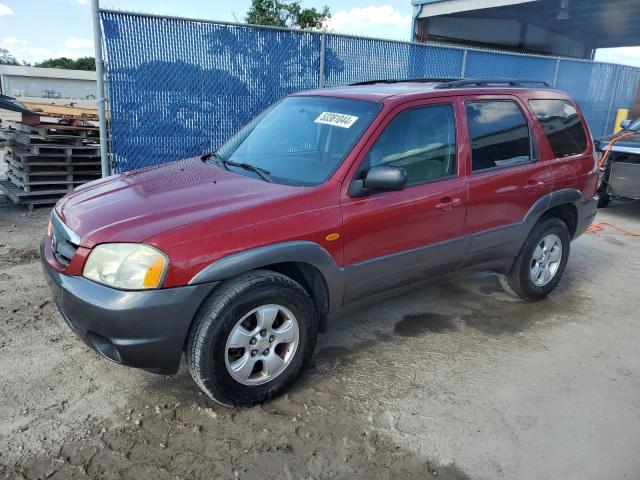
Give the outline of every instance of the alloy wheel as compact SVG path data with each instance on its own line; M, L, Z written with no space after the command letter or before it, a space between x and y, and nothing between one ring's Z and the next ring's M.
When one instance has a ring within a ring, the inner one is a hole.
M291 311L280 305L271 304L260 306L252 310L241 318L233 328L227 340L225 350L225 362L227 370L234 380L244 385L258 385L266 383L272 380L284 371L294 357L299 343L299 328L297 320Z
M562 242L559 236L555 234L549 234L542 239L534 251L531 261L530 268L530 278L534 285L541 287L549 283L555 276L560 266L562 258Z

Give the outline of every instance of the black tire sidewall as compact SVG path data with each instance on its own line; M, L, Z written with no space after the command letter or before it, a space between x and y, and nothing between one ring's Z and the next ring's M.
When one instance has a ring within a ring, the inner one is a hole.
M568 261L570 250L570 236L569 231L565 223L560 219L553 217L541 219L532 230L516 261L516 267L510 276L509 283L519 296L527 300L537 300L546 297L551 291L555 289L563 274ZM550 282L542 286L538 286L533 283L530 274L530 268L532 256L535 249L545 236L550 234L554 234L558 236L562 243L562 253L561 262L556 273Z
M224 291L218 293L199 315L199 325L193 331L194 338L190 338L188 357L195 369L190 368L197 382L209 396L226 405L247 406L266 401L280 394L292 385L309 362L315 347L318 327L317 316L311 299L301 286L292 280L279 274L269 272L263 275L252 275L243 282L235 282L232 295L224 295ZM225 362L225 349L228 336L237 323L239 319L255 308L268 304L278 304L290 310L296 318L299 331L299 343L294 357L284 371L271 381L261 385L243 385L232 378L227 369Z

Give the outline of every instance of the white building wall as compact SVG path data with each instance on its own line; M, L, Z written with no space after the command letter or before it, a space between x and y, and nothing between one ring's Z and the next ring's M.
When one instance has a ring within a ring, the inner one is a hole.
M33 77L7 75L3 75L3 94L15 97L41 97L44 90L52 90L60 93L60 98L79 99L83 99L96 97L97 93L96 81L90 80L55 78Z

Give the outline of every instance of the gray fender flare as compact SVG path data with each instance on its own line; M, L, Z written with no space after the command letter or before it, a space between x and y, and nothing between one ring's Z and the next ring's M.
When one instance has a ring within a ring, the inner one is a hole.
M553 192L552 192L541 197L530 209L524 219L524 223L531 228L546 211L561 204L571 204L575 205L583 201L582 193L576 189L565 189Z
M236 253L215 261L201 270L189 281L189 285L227 280L248 271L279 263L290 262L297 262L309 264L318 269L324 278L329 298L329 311L333 310L342 304L345 280L344 268L340 267L323 247L312 241L291 241L268 245Z

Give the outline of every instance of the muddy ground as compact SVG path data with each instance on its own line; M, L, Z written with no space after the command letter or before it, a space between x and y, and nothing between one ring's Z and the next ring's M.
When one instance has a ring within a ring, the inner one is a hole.
M263 406L242 410L226 409L202 396L183 367L177 376L165 377L113 365L86 348L61 321L52 302L38 264L37 245L45 227L47 211L26 212L0 200L0 478L98 479L331 478L508 479L640 479L640 357L640 240L610 231L585 235L574 243L569 266L559 289L545 301L526 305L502 292L495 277L488 275L425 288L347 314L320 338L312 367L288 395ZM599 218L640 231L640 204L615 205L599 214Z

